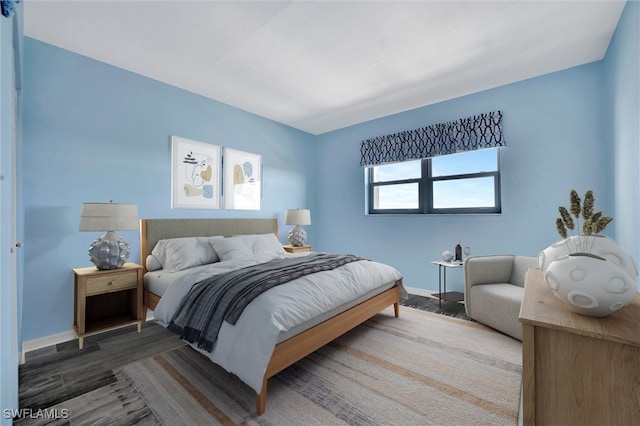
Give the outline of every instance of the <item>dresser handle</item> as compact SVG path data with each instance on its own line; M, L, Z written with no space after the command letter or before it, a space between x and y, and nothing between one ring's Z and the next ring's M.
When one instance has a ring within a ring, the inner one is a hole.
M113 285L114 281L110 281L109 283L108 281L108 285Z

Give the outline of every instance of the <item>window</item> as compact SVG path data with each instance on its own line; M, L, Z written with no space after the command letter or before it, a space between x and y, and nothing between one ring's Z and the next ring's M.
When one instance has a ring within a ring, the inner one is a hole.
M368 213L373 214L383 214L412 213L418 214L457 213L501 213L500 188L499 153L497 148L471 151L419 160L373 166L366 169L366 179L368 187Z

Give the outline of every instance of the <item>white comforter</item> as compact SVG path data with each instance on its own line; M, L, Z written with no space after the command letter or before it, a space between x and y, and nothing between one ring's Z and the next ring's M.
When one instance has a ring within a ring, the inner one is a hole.
M246 307L235 325L224 322L221 328L214 349L211 353L201 351L214 362L237 376L258 393L261 392L263 378L269 361L280 334L341 306L378 288L401 279L402 275L393 267L373 261L360 261L347 264L334 270L316 273L273 288L258 297ZM192 273L181 272L175 275L180 278L167 288L154 312L155 321L166 327L178 309L182 299L188 292L192 285L211 275L216 274L267 261L273 257L256 256L211 264L194 268ZM406 297L406 290L401 287L401 296Z

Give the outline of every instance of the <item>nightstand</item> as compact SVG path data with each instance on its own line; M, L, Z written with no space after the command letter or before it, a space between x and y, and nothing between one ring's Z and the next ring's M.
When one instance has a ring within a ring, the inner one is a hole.
M134 263L125 263L122 268L110 270L99 270L95 267L74 268L74 330L79 340L79 348L83 349L84 336L106 330L137 322L139 332L146 317L143 305L143 267Z
M288 245L284 245L283 247L286 252L292 253L311 252L312 250L312 246L310 245L296 246Z

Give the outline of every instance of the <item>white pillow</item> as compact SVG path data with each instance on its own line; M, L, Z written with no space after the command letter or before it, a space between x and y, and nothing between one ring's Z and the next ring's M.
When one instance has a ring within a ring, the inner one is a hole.
M285 255L284 248L273 232L268 234L248 235L244 235L212 240L210 242L221 261L232 260L241 257L245 257L257 255Z
M153 271L157 270L162 269L162 264L155 256L151 254L147 256L145 264L147 271Z
M159 240L151 253L158 261L162 265L162 269L169 272L176 272L190 267L218 262L220 260L213 248L210 242L216 239L224 239L220 236L214 237L187 237Z

